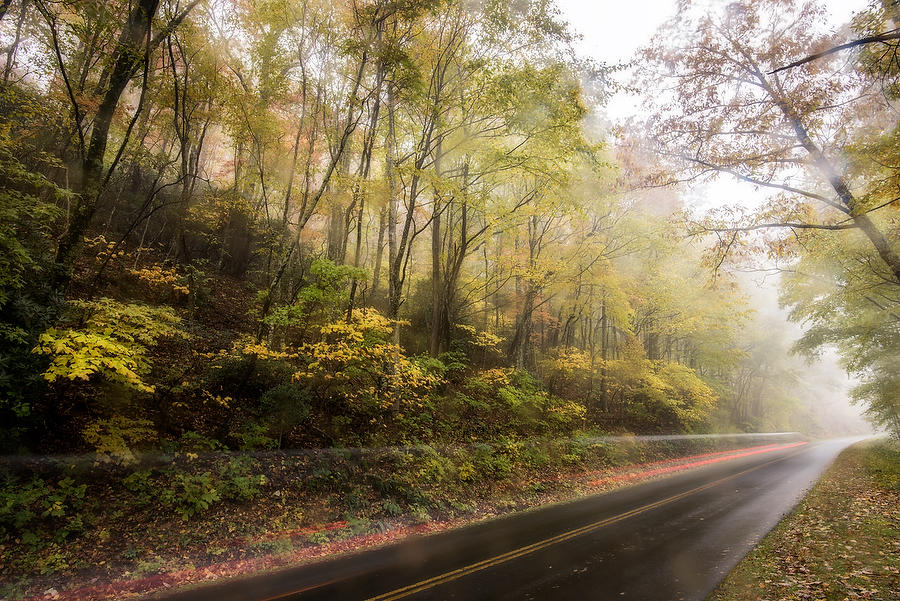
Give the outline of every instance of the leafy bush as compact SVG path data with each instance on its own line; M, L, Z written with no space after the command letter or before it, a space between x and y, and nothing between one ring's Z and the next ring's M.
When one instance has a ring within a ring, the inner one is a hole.
M158 504L172 508L186 521L205 512L222 501L246 502L258 497L261 487L269 483L265 475L253 472L258 467L257 461L249 457L227 457L203 464L206 469L197 467L198 460L183 466L173 466L166 468L134 471L122 480L123 487L131 492L138 505ZM188 457L197 457L191 452Z
M553 352L541 362L540 366L550 393L566 398L587 400L590 395L590 385L595 370L590 357L587 353L574 348L568 347Z
M141 419L133 419L122 416L115 416L109 419L103 419L92 421L83 429L82 434L85 441L95 449L98 459L105 462L113 462L123 464L130 464L136 461L133 451L135 445L142 442L150 441L156 438L156 433L149 420Z
M158 490L152 479L153 471L149 469L138 470L131 473L123 479L122 484L126 489L134 494L135 499L139 505L146 505L151 503L156 497Z
M227 459L219 471L218 478L223 498L241 502L248 501L258 496L260 486L264 486L267 482L266 475L251 473L256 463L251 457L235 457Z
M83 529L83 517L80 511L83 506L86 488L85 484L76 485L72 478L61 478L55 485L35 476L30 482L22 483L10 478L5 481L0 489L0 533L3 541L18 540L24 544L36 545L46 540L63 541L72 534L79 532Z
M26 166L19 158L21 140L16 138L10 130L10 124L4 119L0 127L0 307L3 317L0 321L0 339L9 342L20 342L28 336L21 323L6 320L12 316L7 312L9 303L26 291L39 275L45 275L52 265L52 246L53 222L63 212L54 202L70 200L72 193L55 184L43 174ZM61 167L60 161L40 152L39 159L45 168ZM11 89L5 88L3 93L9 93Z
M348 283L352 280L364 280L367 276L366 270L346 265L339 265L325 258L318 258L311 263L308 283L299 290L296 301L292 304L279 307L273 310L263 321L273 329L275 337L290 345L300 344L308 332L317 330L339 318L344 311L349 301Z
M40 336L39 343L33 352L48 355L52 362L43 375L48 382L60 380L87 381L96 376L140 392L153 392L154 388L143 379L151 366L147 357L149 348L163 337L185 336L179 328L180 320L170 308L149 306L136 303L121 303L105 297L95 301L74 301L70 303L73 312L67 324L62 327L49 329Z
M383 415L395 407L414 410L421 407L421 398L436 382L436 378L408 359L401 348L387 341L393 329L392 322L373 309L354 310L352 320L339 320L320 329L323 339L319 342L305 345L299 349L305 360L305 367L295 374L295 379L315 394L319 398L329 403L340 402L347 411L368 416Z
M617 385L613 395L622 398L634 427L647 431L695 431L704 427L716 406L718 395L690 368L679 364L641 359L608 361L609 377Z
M499 480L509 477L513 471L513 465L509 456L501 453L497 453L491 445L481 443L473 446L472 453L472 462L479 472L488 477Z
M251 451L259 449L271 449L275 448L279 445L278 441L268 436L269 430L265 425L254 423L248 423L238 436L240 442L239 449L242 451Z
M395 517L402 513L402 509L393 499L388 499L383 502L382 507L383 510L388 516Z
M309 418L311 410L309 399L309 392L292 383L283 383L265 392L259 402L263 420L268 424L270 432L275 436L279 447L282 443L283 437L295 427Z
M221 450L225 448L221 442L213 438L208 437L200 433L193 431L185 431L180 437L178 441L178 449L183 452L202 453Z
M216 502L220 501L221 497L215 485L213 477L208 471L201 474L193 474L176 472L169 486L161 491L160 500L174 508L185 521L207 509Z
M563 400L548 394L534 377L524 371L496 368L479 372L467 379L461 394L457 393L456 400L464 406L469 421L478 423L482 433L494 437L508 435L529 435L571 432L574 427L582 425L586 414L586 407L579 402Z
M453 472L453 465L451 460L444 455L437 452L433 447L426 445L413 452L404 452L399 454L398 468L405 474L409 475L410 482L427 485L441 484L446 481Z

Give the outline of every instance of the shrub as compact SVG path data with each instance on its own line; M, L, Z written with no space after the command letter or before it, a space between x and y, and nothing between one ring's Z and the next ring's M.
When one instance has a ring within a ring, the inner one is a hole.
M72 534L79 532L83 529L83 517L80 511L83 506L86 488L85 484L76 485L72 478L63 478L54 484L50 484L35 476L29 483L22 483L10 478L5 481L0 489L0 531L5 542L16 538L24 544L36 545L49 539L61 542Z
M245 502L256 498L268 481L265 475L254 472L258 462L250 457L227 457L205 465L209 468L199 474L198 461L182 467L171 467L159 470L153 469L135 471L122 480L123 486L131 492L139 505L158 504L172 508L185 520L201 514L223 501Z
M263 321L273 329L276 338L289 344L299 344L310 329L315 330L339 318L349 301L348 283L352 280L364 280L367 276L366 270L345 265L339 265L325 258L318 258L311 263L308 283L299 290L296 301L292 304L275 308Z
M422 406L421 396L437 383L437 378L406 357L402 349L387 341L393 329L393 323L373 309L354 310L352 319L335 322L320 329L323 341L305 345L299 350L305 359L306 366L295 374L295 379L321 399L331 403L340 402L347 411L364 416L382 416L396 406L403 410L419 410Z
M590 356L586 353L573 348L565 348L553 352L540 363L547 385L548 389L551 394L570 399L574 398L586 400L588 396L593 367Z
M168 307L155 307L134 303L124 304L105 297L95 301L74 301L70 303L73 313L67 325L59 328L51 328L41 335L34 352L47 355L51 358L51 364L43 374L48 383L60 380L87 381L94 377L102 378L139 392L152 392L154 387L143 380L149 370L148 349L162 337L185 336L179 328L180 320Z
M249 457L228 458L220 469L218 475L223 498L236 501L249 501L259 495L259 486L263 486L268 482L265 475L252 473L253 468L257 466L257 462Z
M499 480L504 479L510 476L513 470L513 465L509 456L496 452L492 446L482 443L473 445L472 453L472 462L483 475Z
M278 447L280 442L268 436L269 428L261 424L255 423L248 423L245 427L237 436L240 442L239 449L243 451L250 451L260 449L272 449Z
M393 499L388 499L383 502L382 506L383 510L388 516L392 517L396 517L402 513L402 509Z
M265 392L260 400L260 408L263 420L268 424L270 432L275 436L279 448L281 447L284 435L309 418L311 410L309 399L309 392L292 383L283 383Z
M202 512L221 499L220 495L213 480L213 476L208 472L197 475L179 472L175 474L170 486L162 491L160 497L163 502L173 507L185 521Z
M190 452L199 453L212 451L216 451L224 449L224 445L219 441L194 431L189 431L182 433L178 441L178 448L183 452Z
M144 470L138 470L131 473L122 480L123 486L128 490L133 493L139 505L145 505L150 504L156 496L157 488L152 479L152 470L148 469Z
M103 419L92 421L83 429L82 434L85 441L95 449L98 459L105 462L112 462L125 465L134 463L136 459L133 452L133 447L139 443L153 440L157 437L150 420L140 419L133 419L122 416L115 416L109 419Z
M679 364L638 359L608 361L610 381L615 382L618 389L614 394L621 395L624 400L628 415L634 427L647 431L657 430L672 431L695 431L704 427L715 408L717 397L715 393L691 368Z

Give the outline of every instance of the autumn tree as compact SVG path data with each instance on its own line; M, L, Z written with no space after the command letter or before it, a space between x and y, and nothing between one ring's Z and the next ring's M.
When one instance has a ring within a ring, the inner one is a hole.
M141 87L146 89L151 57L166 36L178 26L200 0L189 3L154 30L155 20L160 4L159 0L142 0L126 7L128 17L119 29L108 22L97 24L100 32L110 37L111 53L102 56L102 69L90 93L96 101L96 109L79 99L77 91L86 89L87 75L94 67L91 56L82 54L91 46L91 40L79 38L94 35L94 27L80 28L84 21L111 19L113 13L98 9L94 3L69 3L51 4L39 1L34 4L46 23L49 51L55 59L56 74L62 80L71 113L70 125L75 141L76 168L71 177L79 192L78 200L72 208L71 218L58 246L57 257L64 282L69 278L65 273L76 259L84 236L95 213L102 190L116 166L141 109L143 96L126 130L123 142L107 168L107 147L114 116L126 88L138 74L143 73ZM73 64L80 68L82 76L72 71Z
M771 202L746 224L716 225L713 229L732 233L723 238L723 246L733 245L741 232L766 228L838 230L855 228L866 238L878 255L888 276L900 285L900 256L874 211L883 207L868 196L843 166L843 152L847 150L864 115L869 128L884 108L872 86L828 61L811 62L792 70L772 72L809 50L834 44L834 35L822 30L824 6L788 1L775 3L751 1L731 4L720 14L702 14L698 8L686 11L665 26L660 41L645 53L647 71L670 82L666 95L673 102L657 106L651 124L661 153L673 160L673 166L686 177L723 174L777 193ZM687 39L684 44L661 41Z
M810 327L800 346L808 351L833 343L844 349L847 368L859 374L888 374L875 358L864 359L853 351L846 327L860 327L871 318L884 324L880 345L893 346L896 289L900 284L900 257L897 250L896 221L888 209L897 203L889 184L890 142L880 132L893 121L879 82L861 70L850 69L825 50L836 46L840 39L824 28L824 7L814 3L749 1L731 4L719 13L703 14L696 6L667 24L645 56L648 72L667 79L667 106L657 103L650 124L660 153L668 159L675 180L725 175L769 192L769 199L759 210L749 213L740 207L725 207L699 223L694 231L715 235L717 256L712 262L718 267L725 256L743 250L761 250L788 272L785 302L793 307L793 316ZM822 55L818 60L798 61L811 52ZM824 262L831 266L827 274L817 267ZM806 257L798 267L793 261Z

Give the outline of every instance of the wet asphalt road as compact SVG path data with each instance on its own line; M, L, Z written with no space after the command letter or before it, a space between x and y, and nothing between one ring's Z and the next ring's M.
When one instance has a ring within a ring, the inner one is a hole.
M386 601L403 600L703 600L735 564L797 503L842 449L860 438L822 441L717 463L615 491L520 513L436 535L415 537L394 545L315 564L185 590L164 597L167 601L360 600Z

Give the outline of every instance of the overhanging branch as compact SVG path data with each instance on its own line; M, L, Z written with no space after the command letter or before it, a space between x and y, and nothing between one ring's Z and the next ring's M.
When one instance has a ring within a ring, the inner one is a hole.
M769 72L770 75L805 64L832 54L848 49L874 43L881 43L893 40L900 40L900 30L894 30L884 33L865 37L843 44L833 47L825 51L813 54Z
M845 230L858 228L858 226L852 223L834 224L819 224L796 222L771 222L745 226L719 227L701 227L701 232L726 232L730 233L739 232L750 232L764 229L781 228L800 229L833 230Z

